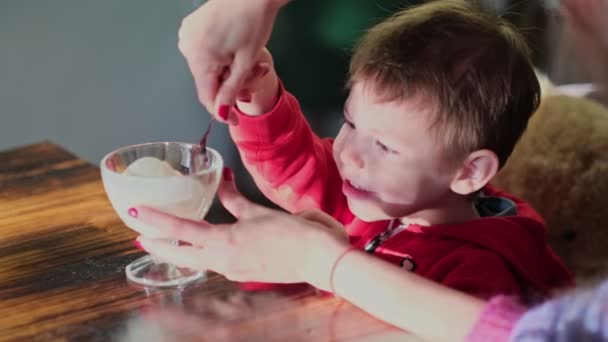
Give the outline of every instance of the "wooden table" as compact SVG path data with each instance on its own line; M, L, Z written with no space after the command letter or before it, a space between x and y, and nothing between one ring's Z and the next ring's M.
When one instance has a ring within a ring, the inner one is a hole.
M0 153L0 340L123 341L227 340L250 341L316 341L343 340L370 341L415 340L411 336L375 319L348 303L332 297L317 295L312 291L290 294L243 292L220 275L209 275L207 280L180 290L153 291L131 285L126 280L123 267L142 254L131 244L136 234L124 226L109 204L103 189L98 168L80 159L53 143L41 143Z

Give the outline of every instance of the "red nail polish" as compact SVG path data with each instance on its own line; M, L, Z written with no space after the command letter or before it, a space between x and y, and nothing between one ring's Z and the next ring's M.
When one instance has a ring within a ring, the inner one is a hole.
M221 105L219 108L218 113L219 117L223 120L225 121L228 120L229 112L230 109L228 105Z
M136 218L138 217L138 213L137 209L133 208L129 208L128 211L129 216Z
M134 240L133 243L138 250L144 250L141 244L138 240Z
M224 180L228 181L232 181L233 179L233 173L231 169L227 167L224 167L223 170L222 175Z

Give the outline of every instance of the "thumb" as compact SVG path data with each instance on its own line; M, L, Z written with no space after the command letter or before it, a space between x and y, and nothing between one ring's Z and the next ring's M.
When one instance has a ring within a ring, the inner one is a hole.
M238 219L245 217L251 214L257 206L241 194L236 187L232 170L226 166L222 173L222 178L218 190L218 196L223 206L234 216Z
M229 75L221 84L218 90L215 101L218 115L222 120L228 120L230 109L237 99L238 94L249 74L255 60L247 55L236 55L232 65L231 64Z
M341 223L331 216L319 210L315 209L316 210L306 210L296 215L307 220L321 224L324 228L328 229L331 233L343 239L348 239L348 235L345 228Z

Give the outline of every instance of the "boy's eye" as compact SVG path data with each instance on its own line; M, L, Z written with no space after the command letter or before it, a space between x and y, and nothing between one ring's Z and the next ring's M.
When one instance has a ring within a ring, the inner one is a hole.
M354 123L353 123L345 117L343 119L343 123L347 125L349 128L354 129L355 129L355 127Z
M398 152L388 147L379 141L376 141L376 144L380 149L383 152L396 154Z

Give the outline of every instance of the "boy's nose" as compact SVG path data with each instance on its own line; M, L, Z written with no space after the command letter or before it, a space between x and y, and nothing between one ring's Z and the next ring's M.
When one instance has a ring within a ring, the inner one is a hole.
M356 149L357 148L349 147L345 147L341 154L342 163L351 166L355 168L360 169L364 167L365 163L361 155Z

